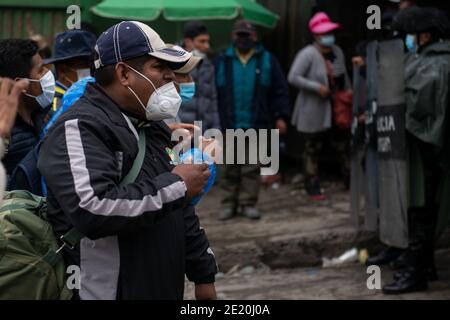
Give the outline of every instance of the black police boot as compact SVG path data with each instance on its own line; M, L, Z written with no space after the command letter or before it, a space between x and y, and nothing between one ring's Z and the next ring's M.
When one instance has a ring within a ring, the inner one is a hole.
M409 265L403 272L396 273L394 276L394 282L383 287L383 293L388 294L402 294L407 293L427 290L428 288L427 276L424 245L423 241L417 243L409 247L408 261Z
M426 271L427 267L426 244L425 229L423 224L419 218L420 212L411 211L413 219L411 219L411 231L414 231L410 235L410 244L406 254L408 267L403 272L395 274L394 282L383 287L383 293L388 294L401 294L419 291L423 291L428 289L427 275Z
M408 255L409 253L407 248L398 258L394 260L389 263L389 268L390 266L391 270L397 271L401 271L407 268L408 264Z
M426 271L426 278L428 282L433 282L438 280L439 279L438 276L437 271L434 265L427 267ZM407 267L394 273L393 275L393 279L396 281L400 279L408 276L407 273L409 272Z
M401 294L422 291L428 290L428 285L425 273L421 270L413 267L409 267L404 273L402 273L400 278L394 282L390 284L383 287L383 293L392 295L397 294Z
M424 255L425 255L424 259L425 272L427 281L432 282L438 280L438 276L437 271L434 260L434 244L429 245L429 243L424 246ZM398 270L393 275L394 280L396 281L405 276L405 274L409 272L407 266L412 264L411 252L407 249L404 254L403 254L397 259L390 263L391 270Z
M438 280L438 276L434 258L435 244L435 235L436 223L433 214L437 209L434 211L429 210L423 214L421 211L415 210L412 215L415 220L411 221L412 227L416 226L410 230L410 244L414 245L416 243L422 240L423 244L424 264L427 281L432 282ZM396 281L406 276L408 265L412 265L411 250L406 250L399 258L390 263L391 270L399 270L392 275Z
M367 266L372 265L383 265L387 264L396 259L402 254L404 250L402 249L397 248L393 247L387 247L387 248L381 251L378 255L371 257L367 258L366 264Z

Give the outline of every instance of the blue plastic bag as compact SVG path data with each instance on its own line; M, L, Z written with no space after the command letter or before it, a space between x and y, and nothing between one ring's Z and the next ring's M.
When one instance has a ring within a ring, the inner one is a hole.
M62 104L60 108L56 111L43 129L40 135L40 139L44 138L48 131L62 114L66 111L84 94L86 87L88 83L95 83L95 78L91 77L87 77L76 82L66 91L62 98Z
M214 184L216 176L216 170L214 162L211 157L197 148L193 148L188 151L180 156L181 163L195 163L193 164L207 163L209 166L209 170L211 174L206 185L200 194L192 199L191 205L197 205L203 196L211 189Z

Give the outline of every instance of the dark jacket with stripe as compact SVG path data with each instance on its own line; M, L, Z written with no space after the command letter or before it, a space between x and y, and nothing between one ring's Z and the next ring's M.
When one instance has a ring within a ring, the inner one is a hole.
M38 166L45 179L48 189L49 219L58 237L74 226L86 236L75 251L66 250L65 257L66 263L81 265L81 286L79 293L81 299L183 299L184 275L196 283L212 283L217 269L214 257L205 234L199 223L193 207L189 206L185 198L186 186L180 177L171 173L173 167L165 149L174 147L170 139L171 132L163 122L150 122L145 126L147 144L146 155L142 169L136 181L123 187L119 187L120 180L129 172L138 151L138 136L134 124L104 92L95 85L88 85L85 93L70 110L63 114L49 132L42 146Z

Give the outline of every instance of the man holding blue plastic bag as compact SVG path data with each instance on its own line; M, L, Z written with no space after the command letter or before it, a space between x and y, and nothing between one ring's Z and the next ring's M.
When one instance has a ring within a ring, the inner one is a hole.
M171 154L175 145L171 138L171 131L162 120L175 117L182 101L174 84L175 76L173 71L183 66L192 56L185 51L171 48L162 41L157 33L145 24L132 21L125 21L111 27L98 38L96 45L94 83L88 83L82 97L56 121L50 129L42 146L38 167L45 178L48 190L49 219L57 235L62 235L74 228L85 236L73 250L64 249L65 264L80 266L82 276L78 293L81 299L183 299L185 274L196 286L196 299L216 299L214 284L217 267L213 253L191 203L204 189L211 174L207 164L189 164L173 165ZM130 181L126 179L138 172Z

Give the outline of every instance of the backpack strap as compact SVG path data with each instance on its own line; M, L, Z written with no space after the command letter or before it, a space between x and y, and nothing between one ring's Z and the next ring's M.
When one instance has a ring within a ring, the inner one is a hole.
M143 165L144 160L146 151L146 137L144 128L141 125L139 132L138 149L138 153L128 174L124 177L120 183L120 186L124 186L135 181L140 172ZM76 246L85 236L74 228L72 229L60 237L60 238L63 243L56 253L59 253L63 248L67 247L72 251Z
M139 174L143 165L146 149L146 138L145 131L143 127L140 127L139 133L138 150L139 148L138 153L130 170L126 176L124 177L120 183L120 186L124 186L126 185L134 182Z

